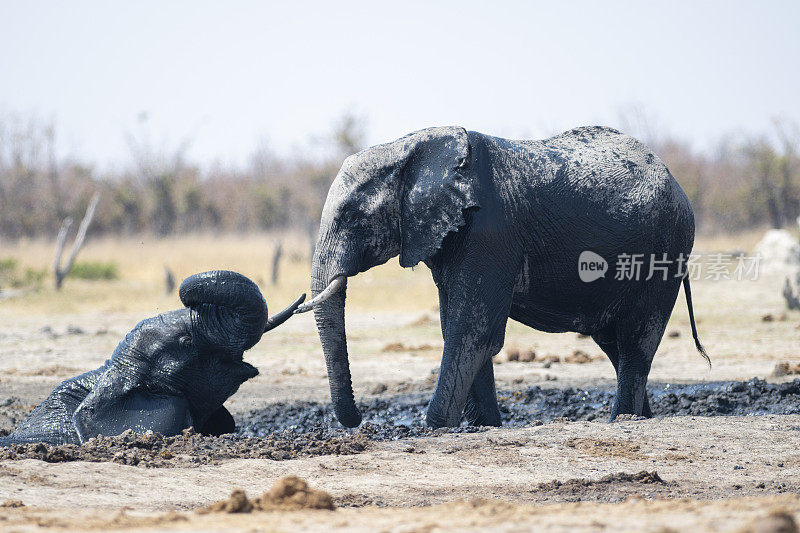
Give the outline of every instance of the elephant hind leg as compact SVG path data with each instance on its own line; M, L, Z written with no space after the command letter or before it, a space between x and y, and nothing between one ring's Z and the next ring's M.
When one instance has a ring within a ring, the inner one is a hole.
M616 372L618 370L619 360L619 351L616 332L617 327L617 323L613 323L600 330L592 334L592 338L609 358Z
M616 323L612 323L601 330L592 335L593 339L608 357L612 364L619 380L619 368L620 350L617 335L617 329L618 327ZM649 402L649 399L645 388L641 415L648 418L652 417L652 413ZM615 418L618 413L612 413L612 419ZM619 407L615 398L615 408Z
M497 401L492 358L488 359L481 368L472 383L464 410L464 417L470 426L493 426L498 427L502 425L501 417Z
M664 332L670 314L654 313L630 322L620 322L616 330L619 363L617 369L617 393L611 415L612 420L619 414L631 414L643 416L652 416L647 396L646 385L652 361Z

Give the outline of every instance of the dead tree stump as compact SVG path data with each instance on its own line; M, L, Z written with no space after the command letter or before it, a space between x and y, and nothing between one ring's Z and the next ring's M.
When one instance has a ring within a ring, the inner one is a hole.
M65 265L61 267L61 260L69 230L71 228L73 221L71 217L66 217L63 221L56 240L55 256L53 265L56 290L60 290L64 279L72 268L78 253L84 244L88 228L93 218L96 207L99 201L99 193L95 193L90 201L77 233L76 238L69 256Z

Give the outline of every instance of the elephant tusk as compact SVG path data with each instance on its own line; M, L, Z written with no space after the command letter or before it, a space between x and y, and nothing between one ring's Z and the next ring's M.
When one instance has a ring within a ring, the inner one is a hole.
M264 331L265 332L275 328L283 323L293 315L295 311L306 298L306 294L304 293L296 299L290 306L268 319Z
M345 284L346 276L341 275L334 278L325 289L310 301L298 307L294 312L296 314L307 312L328 299L332 296Z

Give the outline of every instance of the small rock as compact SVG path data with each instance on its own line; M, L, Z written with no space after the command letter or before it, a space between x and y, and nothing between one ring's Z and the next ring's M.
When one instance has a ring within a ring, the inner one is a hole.
M680 331L676 330L672 330L668 332L668 337L673 338L679 338L681 335Z
M625 414L619 414L614 421L616 422L631 421L635 421L646 420L646 418L642 416L633 414L623 413Z
M506 353L507 361L511 362L515 361L519 361L520 357L520 350L515 347L511 347L506 349Z
M772 376L779 377L789 375L795 375L800 374L800 363L795 364L791 364L789 361L777 363L772 373Z
M16 508L23 507L25 506L23 502L19 500L8 499L1 503L0 502L0 507L5 508Z
M370 393L375 395L384 393L388 388L387 385L383 383L378 383L371 388Z
M399 352L407 350L402 342L392 342L387 344L382 348L382 352Z
M39 333L46 337L53 339L58 337L59 335L56 333L54 331L50 326L45 326L39 329Z
M585 352L581 350L575 350L572 355L564 357L564 363L583 364L591 362L595 359Z

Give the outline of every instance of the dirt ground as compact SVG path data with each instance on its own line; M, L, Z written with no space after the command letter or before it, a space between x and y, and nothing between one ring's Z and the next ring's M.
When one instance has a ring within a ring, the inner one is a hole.
M681 294L650 374L655 419L606 422L614 385L612 368L593 341L573 334L550 335L510 322L504 351L496 358L495 371L506 426L496 429L462 427L454 431L430 431L422 425L425 403L432 392L442 348L434 286L424 268L404 272L394 262L352 279L347 314L354 387L366 421L357 431L338 428L329 412L327 379L312 316L303 314L268 335L245 357L262 372L227 402L241 433L217 438L188 434L172 438L133 435L97 440L81 448L36 446L0 451L0 530L203 530L290 531L332 529L382 531L482 530L629 531L738 531L766 527L779 511L800 518L800 382L795 375L772 375L779 363L799 363L800 313L784 311L777 274L754 281L700 281L692 284L699 333L712 359L711 370L693 349L684 299ZM69 280L61 294L48 289L0 303L0 434L9 432L59 381L101 364L124 334L142 318L179 306L176 295L163 296L156 281L161 266L141 260L123 267L121 281L91 283ZM279 478L293 475L330 494L339 509L199 514L197 510L228 497L236 488L259 497ZM253 276L268 263L268 253L242 254L255 248L255 238L244 242L229 239L219 246L216 262L187 247L177 277L218 264ZM307 285L307 267L288 259L285 277L278 286L262 285L272 312ZM100 243L85 250L86 257L116 256L124 244ZM33 262L47 247L25 242L9 251ZM726 250L738 241L699 241L697 249ZM139 256L169 244L145 242Z

